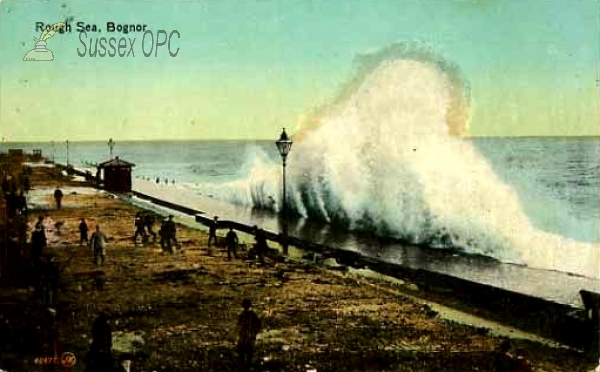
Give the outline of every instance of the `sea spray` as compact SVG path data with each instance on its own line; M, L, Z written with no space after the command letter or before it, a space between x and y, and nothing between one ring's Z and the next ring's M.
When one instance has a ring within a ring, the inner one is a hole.
M356 78L351 81L333 103L312 113L302 130L294 136L295 143L288 162L290 209L305 217L342 225L349 229L367 230L416 243L439 247L449 247L539 268L569 272L597 278L600 246L575 241L535 229L522 209L518 195L494 173L486 160L463 135L468 128L469 92L456 68L427 51L395 46L363 58ZM281 165L256 152L250 159L247 178L224 185L202 185L222 198L255 207L278 209L281 204Z

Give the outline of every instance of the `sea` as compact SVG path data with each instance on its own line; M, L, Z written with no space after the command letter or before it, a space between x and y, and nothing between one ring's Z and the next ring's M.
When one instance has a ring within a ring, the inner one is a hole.
M567 242L600 250L600 138L561 138L512 138L477 138L466 140L484 161L488 163L499 184L513 193L523 215L515 215L503 194L493 194L494 188L489 188L483 196L502 210L497 213L505 217L489 224L488 229L498 228L501 232L508 226L512 228L509 234L534 234L521 238L529 243L528 249L539 250L541 254L550 254L553 250L568 249L567 244L548 247L547 236L555 237L557 242ZM260 209L279 209L277 202L281 200L280 182L281 158L273 141L133 141L116 143L113 150L115 156L134 163L133 177L167 184L174 189L181 188L223 201ZM427 229L427 225L407 227L413 231L395 230L390 221L364 218L369 211L382 207L382 213L390 214L388 205L398 205L398 198L404 202L393 212L403 216L416 207L403 200L407 197L401 193L386 195L345 205L350 210L340 211L341 218L317 203L302 202L304 193L311 194L323 187L323 179L311 190L296 179L289 177L288 193L297 193L299 201L288 195L288 200L301 204L289 208L299 216L334 225L338 229L374 231L383 236L403 238L416 242L428 242L433 246L444 248L441 240L435 238L449 238ZM5 152L12 148L21 148L28 152L39 148L47 158L63 164L69 163L82 170L110 158L108 142L70 142L67 147L66 141L59 143L0 143L0 151ZM465 215L447 216L454 219L464 219L460 225L478 225L479 221L466 219L489 218L488 206L475 203L467 207L476 209ZM512 247L499 246L497 252L487 247L476 247L465 244L462 250L510 261L511 257L504 253ZM348 172L349 179L339 181L350 190L355 189L357 180L349 177L371 177ZM447 203L454 203L453 194L460 185L446 185ZM379 188L385 188L385 182L407 182L403 179L377 180ZM513 216L531 224L522 228L514 226ZM468 164L461 164L454 172L471 174ZM295 165L291 158L286 171L291 174ZM427 209L427 203L423 203L419 208ZM543 268L561 270L559 266ZM566 270L585 275L591 273ZM460 248L461 239L457 239L456 245ZM323 196L335 190L323 191ZM365 196L357 192L356 199ZM536 231L541 239L536 241ZM357 211L349 208L365 208ZM454 233L447 227L449 235Z
M600 275L600 137L496 137L474 138L465 135L471 125L472 109L468 86L451 66L419 54L415 57L385 55L378 59L369 60L331 102L305 116L297 130L288 132L294 142L286 166L286 215L295 220L289 233L369 253L386 260L434 270L482 282L504 283L511 276L510 289L535 293L541 284L546 292L571 280L568 296L576 296L579 287L598 291ZM135 164L133 185L148 190L153 183L166 198L177 196L181 203L196 203L199 197L260 212L248 216L280 213L283 206L283 177L282 160L275 145L280 129L274 128L273 139L266 141L121 141L116 137L112 154ZM41 149L45 156L59 163L87 169L112 157L108 139L98 142L0 143L1 152L10 148ZM503 264L492 268L481 261L472 261L470 257L484 257ZM442 255L430 254L422 255L420 250L408 250L408 246L424 247ZM394 244L380 243L383 238L400 243Z

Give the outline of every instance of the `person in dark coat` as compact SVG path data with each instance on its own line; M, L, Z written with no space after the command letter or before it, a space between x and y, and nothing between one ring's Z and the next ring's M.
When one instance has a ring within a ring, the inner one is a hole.
M109 319L106 313L101 313L96 319L92 327L92 343L86 357L86 372L104 372L111 371L113 367L112 344L112 330L109 324Z
M163 228L164 230L164 235L166 240L165 245L165 250L170 253L173 253L173 245L177 246L176 233L176 226L173 220L173 216L169 215L168 219L165 223Z
M214 244L217 245L217 238L216 234L218 222L218 216L214 216L214 218L209 227L208 247L211 247L211 243L214 239Z
M238 317L237 326L238 335L237 346L237 350L240 360L240 367L245 371L249 370L252 362L256 338L261 328L261 322L256 313L251 308L251 301L248 299L244 299L242 303L243 310Z
M80 247L84 242L87 244L89 243L88 234L89 229L88 228L87 224L84 218L82 218L80 224L79 223L80 239Z
M54 197L56 202L57 208L58 209L62 208L61 207L61 206L63 195L62 191L58 188L54 191Z
M147 239L147 235L145 229L144 222L142 218L141 212L137 212L135 216L135 221L134 223L135 227L135 231L133 239L135 247L136 245L137 247L137 240L138 236L142 236L142 243L144 243Z
M228 262L229 260L230 262L232 253L233 253L234 258L238 259L237 254L237 245L239 241L238 237L233 228L230 228L230 229L226 236L227 246L227 252Z
M264 232L256 226L254 226L255 236L255 252L258 257L261 264L265 264L264 257L264 256L268 249L268 246Z
M143 223L148 233L153 239L153 243L156 243L157 234L153 231L155 220L154 214L153 214L149 212L142 215L142 217Z

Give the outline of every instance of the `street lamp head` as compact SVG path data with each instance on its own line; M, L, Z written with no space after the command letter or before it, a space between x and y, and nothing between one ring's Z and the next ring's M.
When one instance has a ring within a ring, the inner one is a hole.
M275 142L280 154L284 160L286 158L291 149L292 143L293 143L289 138L286 132L284 127L283 130L278 141Z

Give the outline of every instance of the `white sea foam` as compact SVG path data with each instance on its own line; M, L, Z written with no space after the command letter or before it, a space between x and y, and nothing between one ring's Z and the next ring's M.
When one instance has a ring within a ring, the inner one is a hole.
M506 262L522 263L532 267L569 272L596 278L600 277L599 258L600 246L576 241L535 229L524 212L517 193L495 174L483 156L479 154L469 140L453 134L464 132L468 124L468 100L460 80L450 68L432 58L398 56L394 58L385 53L376 63L372 63L336 102L315 114L305 129L294 135L295 141L289 159L289 199L294 210L303 216L344 224L350 229L369 229L385 235L434 246L451 246L468 252L494 257ZM281 202L281 170L279 165L255 150L248 158L246 178L225 184L200 184L197 189L206 194L240 204L277 209Z

